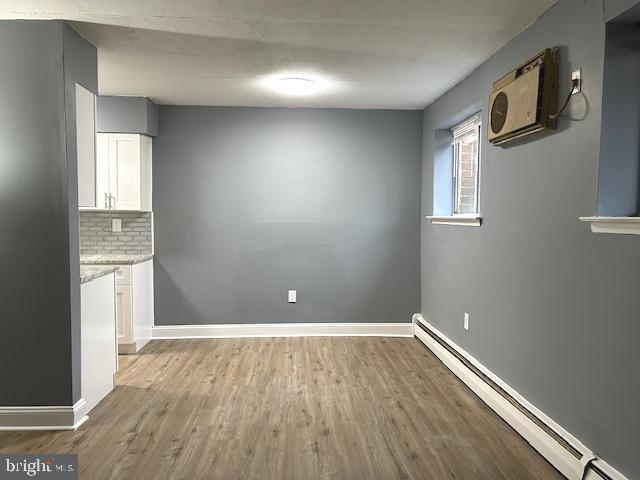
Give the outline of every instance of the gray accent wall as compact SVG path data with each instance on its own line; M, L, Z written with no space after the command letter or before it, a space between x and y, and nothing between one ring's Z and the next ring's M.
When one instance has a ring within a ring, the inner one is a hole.
M631 478L640 478L638 447L640 391L640 349L637 344L640 337L640 237L594 234L577 217L596 214L605 31L602 1L561 0L535 23L425 110L422 195L421 274L422 283L421 310L426 319L603 458ZM487 102L493 81L546 47L560 46L560 99L567 93L570 71L582 66L584 94L575 95L554 133L504 148L491 146L484 138L482 146L481 199L482 227L476 228L430 224L424 217L433 211L434 159L436 155L438 131L447 128L459 113L480 101L486 120ZM463 330L463 313L470 313L470 331Z
M97 78L95 49L86 49L86 42L62 22L0 21L0 87L5 94L0 112L0 221L3 233L0 237L0 282L3 328L0 343L0 406L71 405L80 397L79 282L76 172L75 145L75 98L70 98L71 82L81 78L87 80L87 88L96 87ZM84 62L93 62L93 76L91 66Z
M159 107L154 102L147 98L143 97L100 96L97 98L96 113L97 131L105 133L132 133L142 134L155 137L158 131L158 115Z
M309 322L409 322L419 305L419 201L422 111L390 111L160 106L160 132L154 143L155 305L156 325ZM297 289L298 304L287 304L287 289Z

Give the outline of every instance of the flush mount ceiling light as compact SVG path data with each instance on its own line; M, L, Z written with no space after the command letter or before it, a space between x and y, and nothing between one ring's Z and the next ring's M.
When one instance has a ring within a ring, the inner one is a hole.
M336 89L335 82L326 76L318 74L314 72L292 71L281 71L257 79L255 85L261 89L267 89L284 96L299 97L327 94Z
M281 77L272 82L272 88L277 92L285 95L300 96L312 95L319 91L319 85L312 79L301 77Z

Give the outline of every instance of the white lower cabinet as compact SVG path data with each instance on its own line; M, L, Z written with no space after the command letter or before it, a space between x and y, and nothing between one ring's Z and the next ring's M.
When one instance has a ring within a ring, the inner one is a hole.
M125 284L127 285L118 284L116 287L116 313L118 333L117 337L118 339L119 351L121 345L130 344L133 342L132 322L132 298L131 285Z
M136 353L149 342L154 319L153 288L153 260L131 265L121 265L116 275L116 306L118 353L123 354L132 354Z

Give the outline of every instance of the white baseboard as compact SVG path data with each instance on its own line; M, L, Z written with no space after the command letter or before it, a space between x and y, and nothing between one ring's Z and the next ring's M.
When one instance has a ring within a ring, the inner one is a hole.
M140 338L142 339L137 339L133 342L129 343L118 343L118 354L121 355L137 354L152 338Z
M75 430L87 420L86 411L86 401L81 399L72 406L22 406L12 407L0 406L0 430Z
M453 351L499 387L565 442L581 454L581 459L577 458L551 434L510 402L455 355L418 326L414 326L414 334L459 378L482 400L511 426L559 471L570 480L593 479L607 478L597 474L587 465L594 465L612 480L628 480L623 475L601 459L597 458L590 449L537 408L516 391L464 350L427 322L419 313L413 316L414 323L420 323Z
M332 336L372 336L395 337L413 337L413 323L293 323L289 324L279 323L280 324L191 325L153 326L152 333L154 339L212 338L270 337Z

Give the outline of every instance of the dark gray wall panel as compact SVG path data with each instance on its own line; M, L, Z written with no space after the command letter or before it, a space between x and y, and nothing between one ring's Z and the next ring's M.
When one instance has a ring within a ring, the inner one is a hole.
M154 141L154 191L156 324L258 323L281 322L407 322L419 303L419 199L421 135L421 112L385 111L172 107L160 107L160 133ZM286 302L286 289L298 289L298 303L292 306Z
M77 163L76 114L76 83L80 84L85 88L97 95L98 91L97 60L97 49L68 25L63 22L63 48L66 132L66 169L69 240L70 284L71 319L73 382L73 402L79 401L81 394L81 344L79 244L78 191Z
M0 88L4 92L0 115L0 225L3 233L0 237L0 279L2 330L0 340L0 405L72 405L70 269L69 250L69 227L64 110L65 106L62 46L63 27L61 22L0 21Z
M43 405L71 405L80 398L80 292L79 271L76 140L75 135L75 81L97 93L96 49L63 22L0 21L0 55L3 67L0 71L0 86L5 93L0 115L0 224L4 233L0 239L0 263L3 267L0 283L3 329L0 339L0 383L8 387L0 389L0 405L16 406Z
M632 236L594 235L577 217L593 215L596 211L605 29L601 1L562 0L453 89L425 110L422 216L432 213L434 132L467 107L481 100L485 113L492 82L545 47L560 46L561 99L568 91L569 71L582 66L584 95L575 96L555 133L506 148L492 147L485 139L482 146L481 201L482 227L474 228L432 225L423 219L421 243L422 265L422 312L425 318L614 466L633 478L640 478L640 464L637 453L637 434L640 424L637 407L640 403L640 377L636 371L640 361L638 313L640 309L640 238ZM463 312L471 313L470 332L463 329Z

